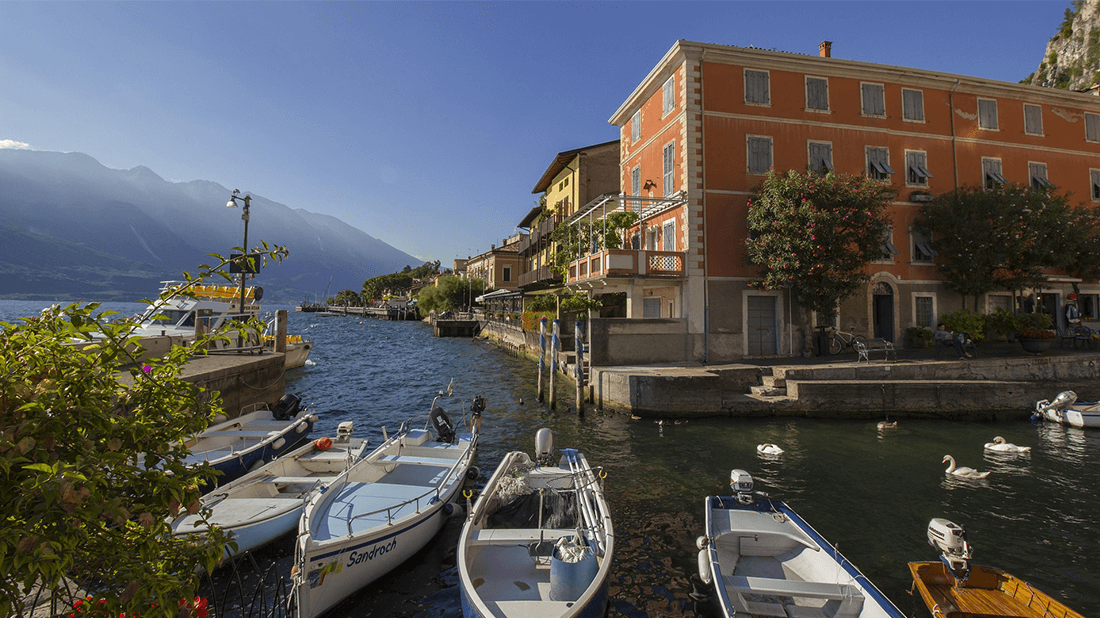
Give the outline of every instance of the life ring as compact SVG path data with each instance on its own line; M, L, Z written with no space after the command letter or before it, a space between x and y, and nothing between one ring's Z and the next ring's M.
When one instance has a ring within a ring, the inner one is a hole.
M333 442L330 438L326 437L321 437L314 442L315 446L318 450L322 451L326 451L332 446Z

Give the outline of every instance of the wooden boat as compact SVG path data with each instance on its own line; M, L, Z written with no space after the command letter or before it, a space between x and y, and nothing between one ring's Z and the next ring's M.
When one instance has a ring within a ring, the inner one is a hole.
M300 409L300 398L292 394L283 395L274 409L267 409L266 404L256 404L264 407L242 412L240 416L211 426L187 444L190 453L185 460L188 464L199 465L206 462L221 473L212 484L204 488L208 491L238 478L249 471L290 451L309 436L317 417L308 411Z
M336 439L320 438L278 458L202 497L201 508L211 510L205 522L200 514L183 514L173 520L171 526L175 535L202 534L208 530L208 524L220 527L228 532L236 547L226 547L227 557L253 550L296 529L306 499L315 492L323 492L337 476L361 458L368 444L368 439L352 437L352 422L340 424Z
M1080 614L1023 581L999 569L969 564L971 553L962 527L947 520L936 518L929 523L929 543L941 551L941 562L912 562L908 564L916 588L934 618L969 618L978 616L992 618L1084 618Z
M293 577L294 592L292 602L299 618L319 616L350 595L390 571L422 548L436 535L456 507L452 504L470 470L478 435L476 427L466 423L468 431L457 434L445 412L434 403L425 429L407 429L407 421L398 432L361 460L335 478L326 492L312 495L299 522Z
M515 451L506 455L471 510L460 535L457 559L463 615L467 618L542 617L596 617L604 615L608 601L608 579L614 551L614 532L599 473L590 467L584 455L573 449L562 449L562 456L556 465L549 465L553 437L549 429L541 429L536 438L538 458L533 462L525 452Z
M1080 428L1100 428L1100 403L1094 402L1077 402L1077 395L1072 391L1064 391L1058 395L1054 401L1042 400L1036 402L1035 407L1034 417Z
M713 585L726 618L749 616L787 618L904 618L904 614L846 558L785 503L753 492L753 480L745 470L734 469L730 475L734 496L710 496L705 499L706 535L697 539L700 578L709 585Z

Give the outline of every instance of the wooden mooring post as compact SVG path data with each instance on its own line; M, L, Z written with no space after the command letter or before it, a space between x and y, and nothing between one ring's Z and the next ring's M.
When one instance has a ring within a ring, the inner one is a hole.
M585 412L584 382L585 380L583 366L583 327L581 321L576 321L574 342L575 350L575 371L576 393L576 403L578 416L584 416Z
M556 409L556 376L557 370L558 354L560 347L560 320L554 317L552 325L552 336L550 353L549 376L549 406L551 410Z
M547 317L541 317L539 325L539 347L540 351L538 361L537 394L537 399L540 403L544 401L544 387L543 380L546 352L546 335Z

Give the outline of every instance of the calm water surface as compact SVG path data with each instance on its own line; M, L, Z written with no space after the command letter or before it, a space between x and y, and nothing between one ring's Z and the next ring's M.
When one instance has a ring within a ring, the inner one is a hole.
M729 493L728 470L743 467L755 477L757 488L789 503L866 574L909 616L928 616L918 597L911 596L907 561L936 559L924 533L932 517L946 517L966 527L978 562L1005 569L1058 598L1086 616L1100 616L1100 432L1021 422L971 423L901 420L899 430L880 435L873 422L711 419L661 425L623 415L589 411L584 419L571 412L572 384L559 391L559 411L553 412L535 401L535 366L478 340L434 338L426 325L320 316L290 312L290 330L316 342L309 365L287 373L287 391L299 393L321 416L316 432L333 435L339 421L354 420L357 432L381 441L381 424L394 428L409 417L423 418L436 392L454 378L456 399L483 395L488 402L477 458L483 484L505 452L532 449L535 429L545 426L555 429L557 446L577 446L609 473L606 484L618 540L613 573L611 616L719 616L713 603L696 603L688 595L698 583L694 539L703 532L703 497ZM460 617L455 550L461 522L454 518L430 546L401 567L338 606L333 618L372 616ZM960 464L994 472L986 481L963 481L945 477L943 455L952 454ZM984 453L983 444L998 436L1033 448L1030 456L996 457ZM45 303L0 300L0 320L36 313ZM290 539L261 552L257 558L289 570ZM775 442L787 452L778 458L761 458L754 447L763 442ZM126 315L141 309L140 304L113 304ZM461 411L450 401L443 406L457 418Z

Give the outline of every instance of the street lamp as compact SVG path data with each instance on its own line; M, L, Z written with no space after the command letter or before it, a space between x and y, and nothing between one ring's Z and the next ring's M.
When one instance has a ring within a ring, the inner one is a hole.
M231 198L226 204L227 208L234 208L238 206L237 200L243 201L243 210L241 218L244 223L244 237L242 246L244 262L241 266L240 297L240 313L244 315L245 291L246 274L249 269L244 265L249 263L247 243L248 225L250 217L249 211L251 198L250 195L239 196L240 192L238 189L234 189Z

